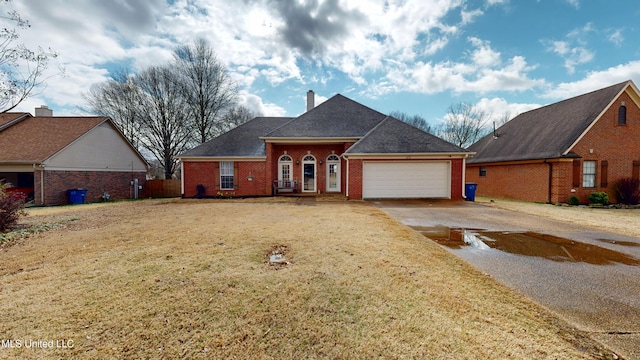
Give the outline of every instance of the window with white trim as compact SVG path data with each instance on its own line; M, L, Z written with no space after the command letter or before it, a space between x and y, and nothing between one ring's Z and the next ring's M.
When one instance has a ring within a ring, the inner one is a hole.
M596 161L585 160L583 163L583 177L582 186L586 188L596 188Z
M220 190L234 190L234 162L220 162Z

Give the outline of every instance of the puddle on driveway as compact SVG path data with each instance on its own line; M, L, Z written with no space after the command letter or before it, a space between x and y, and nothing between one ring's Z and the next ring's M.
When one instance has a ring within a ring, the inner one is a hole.
M442 245L455 249L460 249L466 247L472 247L482 249L492 248L509 253L520 255L540 257L554 261L563 262L580 262L597 265L607 265L618 263L635 266L640 265L640 260L620 252L590 244L546 234L531 232L511 232L489 231L478 229L451 228L442 226L428 227L413 226L413 229ZM639 246L635 243L601 239L603 241L618 245Z

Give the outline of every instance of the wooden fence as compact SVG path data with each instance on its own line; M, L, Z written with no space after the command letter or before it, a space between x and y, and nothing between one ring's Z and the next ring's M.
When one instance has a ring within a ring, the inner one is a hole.
M181 197L181 179L170 179L168 180L147 180L146 184L148 197L155 198Z

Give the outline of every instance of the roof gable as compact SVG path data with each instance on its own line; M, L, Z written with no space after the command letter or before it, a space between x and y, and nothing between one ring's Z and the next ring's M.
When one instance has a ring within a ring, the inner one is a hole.
M28 117L0 132L0 162L7 163L40 163L55 154L98 125L109 119L105 117Z
M260 137L292 120L292 118L282 117L257 117L211 140L181 154L179 157L266 157L265 142Z
M358 138L363 136L383 120L385 120L386 115L338 94L307 112L269 133L264 135L265 138L346 138L353 137Z
M469 150L476 152L475 158L469 159L470 163L511 161L556 158L572 156L568 152L572 146L604 112L619 94L632 83L628 81L529 111L519 115L496 130L495 134L489 134L470 146Z
M413 126L392 117L388 117L346 151L347 154L419 154L442 153L468 153L468 151Z

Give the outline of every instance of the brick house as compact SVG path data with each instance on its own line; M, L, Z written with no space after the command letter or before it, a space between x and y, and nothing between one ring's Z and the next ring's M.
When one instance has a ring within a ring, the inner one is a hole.
M616 201L611 187L618 179L628 177L638 178L640 167L640 98L638 89L632 80L617 84L521 114L468 148L477 154L467 162L467 181L478 183L477 195L500 197L547 203L567 203L572 195L578 196L581 203L588 203L588 196L594 192L607 192L612 203Z
M103 117L57 117L46 107L36 108L36 116L26 113L6 113L0 115L0 179L11 184L32 197L36 205L59 205L68 203L67 189L86 189L86 202L102 201L103 194L108 193L111 199L129 199L140 193L136 192L132 183L136 182L140 187L145 185L148 164L126 139L109 118Z
M314 108L314 93L310 90L307 94L307 112L295 118L273 117L259 117L180 155L183 197L248 196L267 196L283 194L342 194L351 199L384 198L435 198L462 199L464 195L464 168L469 152L401 121L383 114L338 94Z

